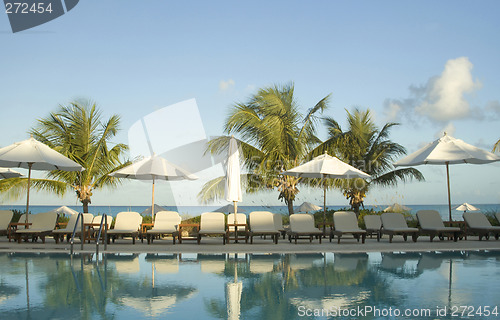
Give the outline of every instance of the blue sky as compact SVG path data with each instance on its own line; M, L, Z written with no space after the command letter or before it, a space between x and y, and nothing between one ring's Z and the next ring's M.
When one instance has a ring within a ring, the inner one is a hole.
M327 94L332 94L330 109L325 113L345 125L345 109L370 107L379 126L390 120L400 122L401 126L392 131L392 139L405 146L409 153L440 136L443 130L467 142L489 150L500 137L498 129L500 114L500 66L498 62L500 21L497 16L500 6L499 1L310 1L188 1L182 2L109 0L105 1L85 0L62 17L30 30L12 34L6 13L0 15L0 61L2 73L0 80L0 104L3 120L0 147L28 138L26 133L38 118L46 116L60 105L79 98L93 99L101 107L105 116L117 113L122 116L122 132L115 141L127 143L127 131L139 119L161 108L192 98L196 99L206 136L220 135L229 106L235 102L244 101L258 88L274 84L295 83L295 92L304 112ZM453 203L500 203L499 164L481 166L459 165L451 167ZM401 184L398 188L374 189L365 200L367 204L399 202L411 204L446 203L445 167L419 166L427 182ZM120 190L96 192L92 204L148 205L151 188L142 182L126 182ZM73 195L60 199L40 193L32 195L32 204L76 204ZM244 197L244 204L281 204L274 193ZM322 203L320 191L303 190L296 203L306 200ZM169 203L163 196L170 187L167 183L157 183L157 203ZM331 191L327 202L341 206L347 203L339 192ZM195 195L198 184L187 188ZM320 127L320 137L327 137ZM26 199L22 198L15 203L23 204Z

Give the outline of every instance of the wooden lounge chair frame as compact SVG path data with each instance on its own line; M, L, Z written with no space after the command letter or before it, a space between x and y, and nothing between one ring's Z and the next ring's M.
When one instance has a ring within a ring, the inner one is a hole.
M338 244L340 244L341 237L345 234L352 234L355 239L359 242L360 238L363 244L365 243L366 235L366 231L359 228L356 215L353 211L338 211L333 213L333 218L334 228L330 234L330 243L336 234Z
M430 238L430 242L433 242L434 237L437 236L440 240L444 240L444 234L451 234L455 242L457 241L461 233L461 229L457 227L446 227L443 222L439 214L436 210L421 210L416 213L416 215L421 229L421 233L429 234Z
M404 240L407 241L407 236L411 234L413 242L417 242L419 234L419 230L416 228L409 228L406 223L405 219L401 213L386 212L381 215L382 227L381 231L381 235L385 234L389 234L389 242L392 243L393 235L402 235Z
M273 213L266 211L254 211L249 214L250 230L248 234L250 239L250 243L253 244L253 236L265 236L269 235L275 244L277 245L281 232L275 229L274 218Z
M314 237L316 237L319 239L319 243L321 244L323 232L314 226L314 216L310 214L304 213L306 214L294 214L290 216L290 230L287 231L289 243L294 239L296 245L298 239L308 239L311 243Z

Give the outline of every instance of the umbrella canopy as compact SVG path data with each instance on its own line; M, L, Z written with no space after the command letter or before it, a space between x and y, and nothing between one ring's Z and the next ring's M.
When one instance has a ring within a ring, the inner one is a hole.
M29 211L29 194L31 178L31 170L43 170L47 171L52 170L75 171L82 171L85 169L80 165L44 144L31 137L29 139L15 143L0 149L0 167L15 167L28 169L27 203L26 210L27 214Z
M188 180L194 180L199 178L197 176L157 155L153 154L152 156L143 159L110 174L112 176L119 178L123 178L152 181L152 202L151 211L154 212L154 190L155 180L165 180L169 181Z
M154 214L155 214L161 211L168 211L167 209L163 207L156 204L154 204ZM148 207L148 208L141 212L141 215L152 215L152 207Z
M371 176L356 168L336 158L329 155L325 152L325 154L316 157L310 161L289 170L282 172L282 174L307 178L319 178L323 179L330 178L348 179L355 178L370 178ZM326 223L326 185L324 185L324 219Z
M65 215L69 215L78 214L78 212L77 211L70 208L66 206L62 206L53 210L52 211L59 213L61 213Z
M395 204L389 206L382 211L387 212L400 212L411 211L411 208L408 207L397 203L393 203Z
M451 222L451 199L449 173L449 165L452 164L469 163L474 164L483 164L500 161L500 157L492 153L469 144L459 139L454 138L444 133L443 137L428 144L422 148L400 160L394 163L394 166L415 166L424 164L437 165L445 165L447 174L448 195L449 213L449 219Z
M228 315L227 319L234 320L240 319L240 304L242 292L242 282L231 282L226 284L227 304L227 311Z
M9 168L0 168L0 179L4 179L21 177L23 176L22 174L14 170L12 170Z
M298 212L305 212L307 213L311 211L316 211L322 209L322 207L316 205L309 202L305 202L301 204L298 209Z
M463 203L463 204L456 207L454 209L458 211L477 211L480 210L476 207L472 205L467 203Z
M225 185L225 196L227 201L233 202L234 208L234 213L237 214L237 202L242 201L242 194L240 177L240 173L239 152L236 140L233 135L229 142L228 158L227 165ZM238 224L237 219L235 214L235 223Z

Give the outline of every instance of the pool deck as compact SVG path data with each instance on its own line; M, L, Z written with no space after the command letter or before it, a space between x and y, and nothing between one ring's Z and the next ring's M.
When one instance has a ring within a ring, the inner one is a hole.
M139 240L133 245L131 239L121 239L108 245L105 251L103 243L99 245L99 253L321 253L326 252L341 253L364 252L412 252L435 251L460 251L483 250L500 250L500 240L496 240L492 237L488 240L479 241L477 237L468 236L468 240L460 240L456 242L449 240L440 241L439 239L430 242L428 236L420 236L417 242L412 242L410 238L406 243L402 237L395 236L391 244L386 236L379 242L374 238L367 238L364 244L348 237L343 237L339 245L335 239L331 242L324 238L321 244L316 239L311 243L307 240L299 240L297 244L289 242L280 238L279 244L273 244L270 239L254 238L254 244L242 242L223 245L221 238L202 238L200 246L194 241L185 241L181 244L177 243L173 245L171 239L157 240L148 245L146 239L143 243ZM0 237L0 252L36 252L53 253L70 252L70 244L66 242L57 244L51 237L47 238L45 245L39 241L34 243L30 242L9 242L6 237ZM96 253L96 243L85 244L82 252L80 240L76 240L74 247L74 253Z

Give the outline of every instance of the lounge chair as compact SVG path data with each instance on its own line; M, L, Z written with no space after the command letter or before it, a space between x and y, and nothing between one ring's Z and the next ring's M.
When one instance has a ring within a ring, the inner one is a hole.
M15 235L17 241L21 244L21 238L24 237L26 241L30 235L34 243L39 236L45 244L45 237L50 234L53 230L56 224L57 220L57 213L52 211L31 215L29 220L31 224L28 229L20 229L16 230Z
M270 235L275 244L277 244L280 233L275 227L273 213L266 211L254 211L249 214L250 229L249 234L251 245L253 242L253 237L259 235L263 236Z
M290 243L294 239L296 245L299 238L308 238L312 243L313 236L319 238L319 243L321 243L323 232L315 227L314 216L311 214L304 213L306 214L294 214L290 216L290 230L287 232L289 241Z
M411 234L413 242L416 242L418 238L419 232L418 228L412 228L408 227L404 217L401 213L396 213L386 212L381 215L382 227L381 231L381 235L384 234L389 234L389 242L392 243L393 235L402 235L405 241L407 241L407 236Z
M175 244L175 240L178 235L178 226L181 222L181 218L178 212L172 211L160 211L156 213L156 214L153 228L146 231L147 240L148 244L152 243L155 236L170 234L173 238L173 244Z
M100 225L103 218L103 216L102 215L98 215L93 218L92 223L93 226L92 227L94 231L95 232L100 230ZM107 216L106 223L107 221L107 228L108 230L111 229L112 218L111 216ZM103 222L103 226L104 224L106 222Z
M200 244L202 236L207 236L222 235L223 241L224 246L226 243L227 234L225 224L225 217L224 213L218 212L206 212L201 215L200 228L198 232L197 243Z
M128 236L132 237L132 243L135 244L135 239L138 237L140 228L142 221L142 217L139 213L135 212L121 212L117 214L115 222L114 229L112 229L107 231L107 243L109 244L111 237L114 244L116 238L119 237Z
M53 230L51 234L53 236L56 243L59 243L60 240L64 240L65 235L68 242L70 237L73 233L79 214L72 214L65 228L57 229ZM83 223L85 224L92 223L94 217L93 214L87 213L83 214ZM81 235L81 220L79 220L76 229L75 235Z
M10 222L8 226L8 230L7 233L9 241L10 242L13 238L14 240L16 230L22 228L24 229L26 225L25 226L26 220L26 214L22 214L17 222ZM28 223L30 223L30 217L33 215L30 215L32 214L28 215Z
M275 227L275 229L279 231L284 239L286 239L285 238L287 231L284 227L283 224L283 215L278 213L274 213L273 215L273 219Z
M238 224L245 224L245 226L239 226L237 227L233 226L229 226L229 224L235 224L235 215L236 214L232 213L227 215L227 224L228 224L227 228L228 236L227 240L235 240L236 242L239 240L243 240L248 241L248 234L247 217L245 214L241 213L237 213L236 219ZM242 238L238 235L243 234L243 238ZM237 232L235 232L235 227L237 230ZM232 234L233 236L230 235Z
M355 213L351 211L336 211L333 215L334 230L331 231L330 238L330 242L336 234L338 238L338 245L343 234L352 234L355 239L359 242L361 237L362 243L365 243L366 234L366 230L360 229L358 225L358 221Z
M490 233L491 235L492 233L497 241L499 239L500 231L500 227L496 226L492 226L484 214L480 212L466 212L462 215L467 225L467 233L477 233L481 242L483 235L488 241Z
M496 218L499 223L500 221L500 212L497 212L495 215Z
M436 235L442 240L444 239L444 234L453 234L453 239L456 243L461 232L461 229L457 227L446 227L443 222L438 212L434 210L419 210L416 214L422 232L430 234L430 243Z
M374 233L375 234L376 234L378 240L380 239L380 235L382 224L381 220L380 215L366 215L363 217L365 224L365 228L368 236L369 234L372 239Z
M13 216L13 212L10 210L0 210L0 233L1 235L5 235L8 233L9 225L11 222Z

